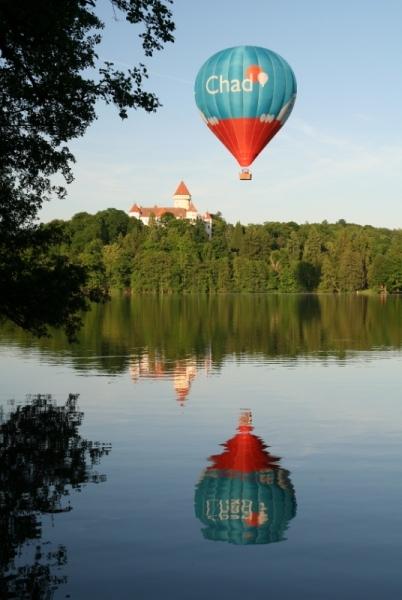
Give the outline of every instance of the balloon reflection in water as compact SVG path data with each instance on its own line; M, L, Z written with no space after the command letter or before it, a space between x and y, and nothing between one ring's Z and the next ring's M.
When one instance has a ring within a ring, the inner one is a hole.
M289 478L289 472L279 466L280 458L272 455L266 450L267 447L260 438L252 434L252 419L250 411L244 411L240 416L236 435L223 444L225 450L219 455L209 457L212 464L206 468L196 488L195 499L195 510L197 518L206 526L202 531L205 538L216 541L225 541L236 544L264 544L282 541L289 522L296 515L296 500L293 486Z
M55 549L42 540L42 515L70 512L73 508L67 498L71 489L80 490L85 484L105 481L106 477L96 472L96 467L102 457L111 451L110 445L87 440L78 435L83 416L76 404L78 396L70 394L65 404L58 407L49 395L33 396L24 406L19 406L6 417L0 411L0 598L28 599L33 598L51 598L59 585L67 581L61 570L68 560L65 546L59 544Z

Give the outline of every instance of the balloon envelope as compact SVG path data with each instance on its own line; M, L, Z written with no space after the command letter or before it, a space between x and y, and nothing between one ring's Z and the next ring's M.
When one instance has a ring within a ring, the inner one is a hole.
M237 434L224 444L224 452L210 457L211 464L204 472L196 487L195 498L195 511L197 518L206 526L202 531L205 538L216 541L224 541L235 544L264 544L282 541L289 522L296 515L296 502L294 490L287 470L279 467L279 458L270 454L261 438L252 434L251 413L246 412L241 415Z
M244 473L206 470L196 487L195 500L195 512L197 517L206 527L201 531L206 539L217 541L224 541L234 544L246 545L255 544L267 544L284 540L289 521L296 515L296 504L293 486L290 482L288 471L280 468L263 470L258 472Z
M206 124L235 157L242 168L249 166L282 126L288 117L294 105L297 89L295 76L291 68L283 58L271 50L253 46L239 46L220 51L207 60L198 73L195 84L195 97L196 103Z

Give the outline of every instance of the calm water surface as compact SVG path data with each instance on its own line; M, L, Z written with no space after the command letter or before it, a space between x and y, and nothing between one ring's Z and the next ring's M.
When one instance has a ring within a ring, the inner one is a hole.
M185 599L267 597L321 599L400 598L402 594L402 300L395 298L288 296L256 296L210 298L117 299L88 313L78 342L70 345L60 333L39 341L7 324L0 329L1 388L0 445L0 598Z

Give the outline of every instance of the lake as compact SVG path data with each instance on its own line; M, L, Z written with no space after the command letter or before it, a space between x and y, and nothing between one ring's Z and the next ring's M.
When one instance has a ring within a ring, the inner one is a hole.
M117 298L86 313L78 341L70 345L60 331L40 341L8 324L1 326L0 458L1 598L186 599L264 597L321 599L399 598L402 593L402 351L402 301L399 297L286 295L224 295L211 297Z

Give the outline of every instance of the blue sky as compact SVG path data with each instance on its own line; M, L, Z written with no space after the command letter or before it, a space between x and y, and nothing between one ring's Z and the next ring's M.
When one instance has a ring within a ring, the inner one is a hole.
M115 21L110 2L101 0L99 10L106 23L104 39L99 49L100 58L114 61L122 66L144 61L151 72L147 87L158 94L163 106L155 115L133 110L127 120L121 121L114 108L100 105L97 120L82 138L69 144L78 161L74 168L75 181L68 189L68 198L47 203L41 214L42 220L69 218L78 211L94 212L110 207L127 210L132 203L168 205L180 179L185 181L199 210L220 211L229 222L260 223L267 221L333 222L341 218L351 222L396 228L402 227L402 8L401 0L340 0L335 3L328 0L251 0L247 2L234 0L176 0L173 5L176 41L150 59L144 59L137 35L138 29L128 26L123 19ZM193 87L197 71L210 55L224 48L241 44L257 45L269 48L282 55L293 68L298 82L298 97L291 116L284 127L253 163L253 182L239 182L237 162L204 125L195 106Z

